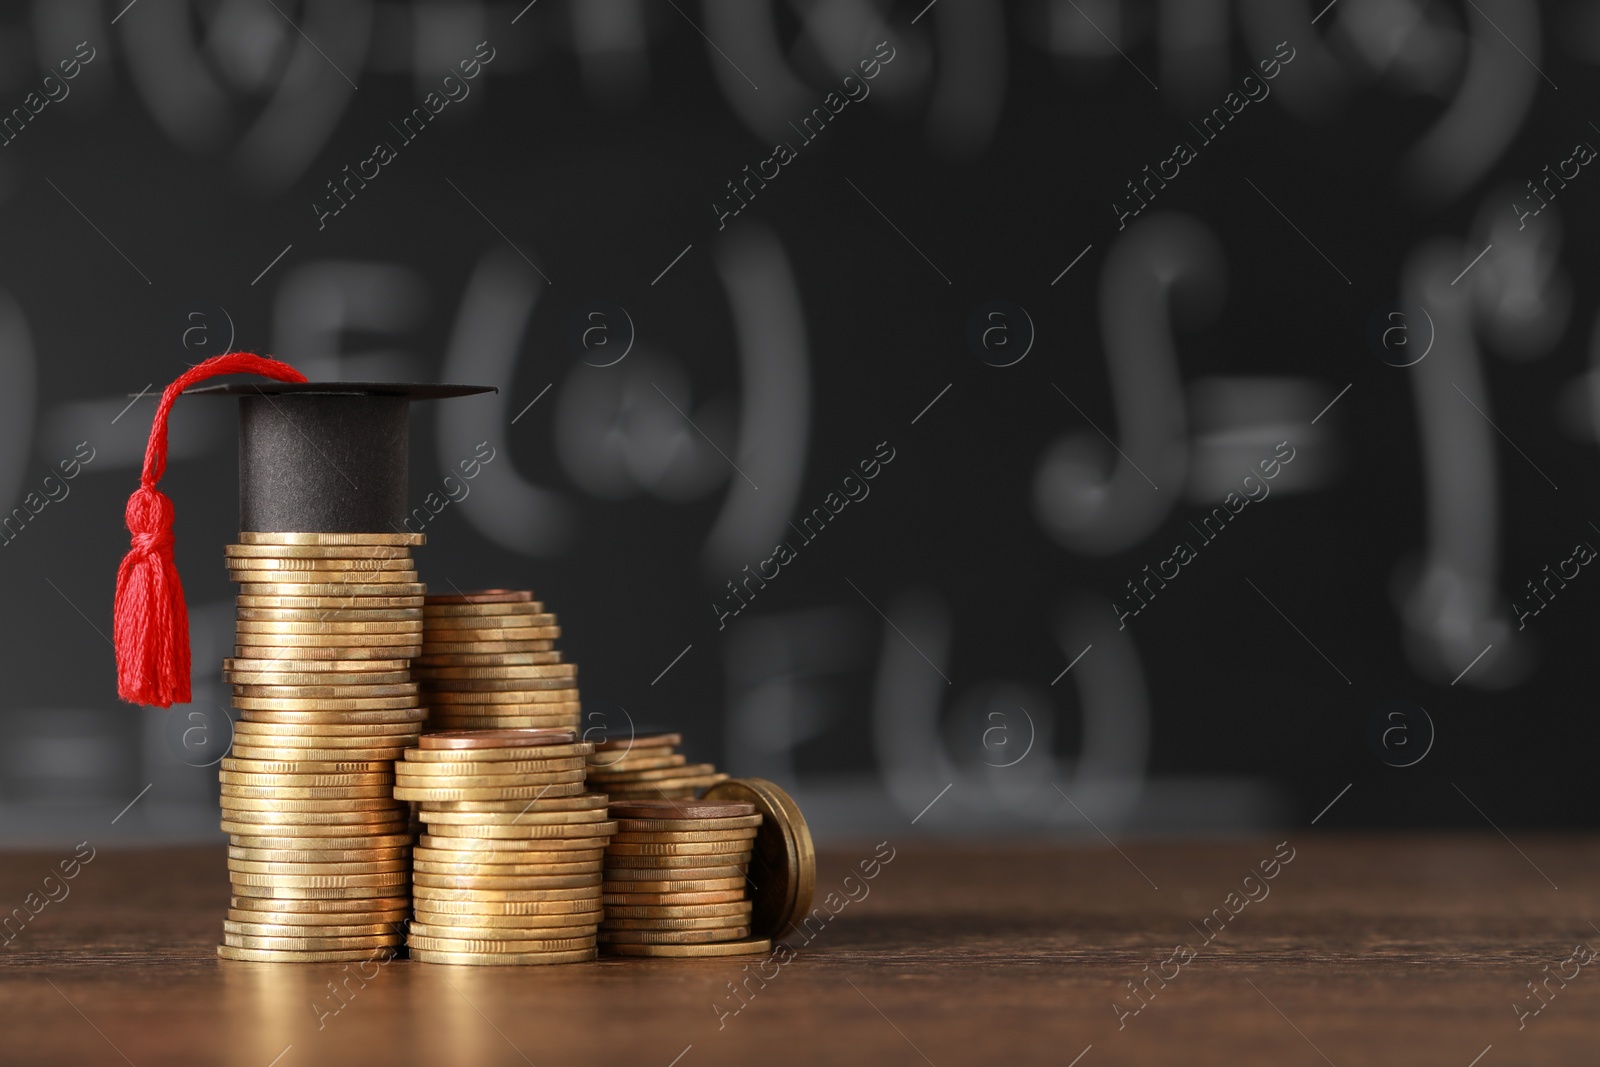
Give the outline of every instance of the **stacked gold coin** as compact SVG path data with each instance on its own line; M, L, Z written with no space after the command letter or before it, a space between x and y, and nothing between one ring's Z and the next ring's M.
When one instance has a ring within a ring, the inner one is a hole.
M654 800L612 802L608 809L618 828L605 849L605 917L598 936L609 952L634 955L692 954L717 955L763 950L749 943L752 903L746 892L746 875L762 817L751 803ZM730 945L726 947L660 953L653 946Z
M241 584L237 610L235 657L223 663L239 714L231 754L220 763L222 829L230 834L228 864L234 893L219 955L229 959L268 961L355 960L404 941L400 924L410 910L408 812L392 795L394 760L419 737L425 713L409 673L409 659L421 650L423 592L409 551L422 534L246 533L225 551L231 575Z
M577 728L580 715L575 664L563 663L554 642L561 632L555 618L527 590L493 590L430 596L426 599L422 655L413 668L422 685L431 729Z
M682 736L676 733L649 733L597 742L588 762L588 781L591 788L606 793L612 800L633 799L692 799L705 789L730 778L708 763L688 764L685 756L674 751Z
M577 962L595 959L604 848L616 825L608 819L605 795L585 792L584 765L592 744L578 741L574 730L508 729L426 733L396 766L395 797L420 803L419 817L427 827L413 853L414 916L407 941L412 959L436 963L502 965Z

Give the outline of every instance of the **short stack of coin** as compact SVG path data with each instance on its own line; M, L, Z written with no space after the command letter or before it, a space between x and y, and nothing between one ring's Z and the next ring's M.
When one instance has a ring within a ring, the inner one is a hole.
M714 765L708 763L688 764L685 756L673 751L681 742L681 735L674 733L649 733L597 742L595 751L588 759L588 780L590 788L606 793L612 800L635 799L692 799L705 789L728 779L729 775L717 772Z
M426 712L409 673L409 659L421 650L423 587L418 581L409 547L423 543L422 534L246 533L225 551L231 575L240 583L235 656L223 665L240 713L230 755L220 763L222 828L231 835L228 862L234 894L219 955L228 959L262 961L356 960L403 941L400 924L410 911L408 812L393 796L394 760L418 738Z
M750 803L654 800L612 802L608 809L618 828L605 849L605 917L598 936L608 952L627 955L724 955L766 950L771 944L755 945L750 938L752 904L746 893L746 875L762 817Z
M597 926L602 917L601 891L603 850L616 825L608 819L605 795L585 792L584 759L593 748L572 730L508 729L428 733L396 765L395 797L420 803L419 817L427 827L413 853L414 918L407 941L412 959L435 963L498 965L578 962L595 959Z
M580 718L575 664L563 663L554 641L561 633L554 616L526 590L493 590L427 596L422 654L414 666L414 674L422 685L431 729L577 728Z

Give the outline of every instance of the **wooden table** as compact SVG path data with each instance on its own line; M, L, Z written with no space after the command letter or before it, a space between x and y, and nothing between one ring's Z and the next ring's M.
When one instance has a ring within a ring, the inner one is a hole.
M1272 881L1244 879L1275 851L1274 841L1130 843L1115 848L1052 844L902 845L873 881L849 884L856 897L763 986L754 978L738 1014L727 983L746 978L745 961L610 961L551 968L446 968L396 960L333 999L340 966L223 964L214 954L228 893L220 847L96 853L59 902L49 903L0 954L0 1063L305 1065L310 1064L759 1064L1122 1064L1427 1065L1594 1064L1600 1061L1600 963L1571 963L1575 943L1600 944L1600 844L1595 838L1483 835L1362 837L1297 834ZM63 854L8 853L0 867L0 907L19 906ZM834 890L873 846L824 851L818 893ZM1513 1004L1537 1007L1525 983L1548 978L1547 1005L1519 1021ZM1173 978L1147 978L1147 1008L1118 1018L1139 1003L1125 985L1157 970ZM1195 957L1168 964L1185 941Z

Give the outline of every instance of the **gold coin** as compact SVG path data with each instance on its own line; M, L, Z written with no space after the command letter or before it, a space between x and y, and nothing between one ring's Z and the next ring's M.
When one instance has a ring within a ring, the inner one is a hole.
M359 545L257 545L240 543L223 546L225 558L329 559L346 558L389 559L413 559L408 547L403 546Z
M544 831L548 828L535 824L531 825L503 824L479 825L429 824L429 837L456 841L465 840L492 841L501 842L503 847L509 848L514 846L502 843L518 840L567 841L585 840L598 843L603 847L605 839L604 835L587 837L582 839L553 836ZM578 847L566 845L561 847Z
M742 926L748 929L748 915L742 918L732 915L715 915L703 917L691 917L677 916L671 917L625 918L607 913L603 930L609 931L693 931L710 930L723 931L732 926Z
M420 735L420 726L415 722L400 721L368 723L325 722L296 720L267 722L244 718L235 724L235 734L267 736L313 736L321 738L342 737L346 738L375 737L389 735ZM370 710L408 711L415 709L403 708L399 709L374 709Z
M429 727L464 728L482 727L487 728L514 727L521 726L550 727L575 725L577 721L577 713L566 717L463 719L458 717L430 714Z
M420 596L427 590L424 582L348 582L252 581L240 584L239 596L253 598L288 597L302 598L311 597L376 597L387 598ZM409 606L405 605L372 605L377 606Z
M509 940L444 938L421 935L414 932L408 936L408 944L415 949L453 953L517 953L540 952L560 953L592 948L596 942L592 932L583 937Z
M246 632L290 635L321 636L369 635L389 633L419 634L423 631L419 620L309 621L275 621L240 619L235 622L236 632Z
M414 626L421 617L420 610L412 608L386 609L355 608L348 609L236 608L236 621L251 621L273 623L296 623L316 625L353 625L387 623Z
M362 711L414 709L419 707L417 695L401 695L383 697L373 696L325 698L296 698L256 697L237 695L233 698L233 706L241 710L284 711Z
M425 634L423 656L443 655L509 653L547 651L545 643L561 636L560 626L528 628L525 636L512 640L477 639L458 641L440 641L432 639L434 635ZM316 605L284 605L289 606L320 606Z
M409 556L392 558L352 557L319 558L311 557L254 557L228 556L225 565L231 570L244 570L268 572L377 572L408 571L415 569L415 560Z
M603 928L598 936L602 944L677 944L704 943L743 939L750 935L749 925L740 925L715 928L701 928L660 930Z
M361 833L376 832L367 827L389 824L401 817L396 813L403 810L391 803L387 807L370 810L340 811L268 811L226 808L226 821L243 825L247 824L257 827L254 831L247 830L243 832L265 832L265 828L295 826L293 833L300 834L305 826L329 827L342 826L346 833Z
M567 703L515 706L515 712L464 715L458 705L452 708L436 705L430 709L430 721L435 727L468 729L477 728L493 729L508 728L548 728L573 727L579 724L581 706L576 701ZM482 710L485 706L479 705L473 710ZM420 699L428 700L425 693Z
M635 880L621 881L612 881L608 870L602 888L605 895L623 894L630 895L677 892L692 892L701 893L725 890L742 890L747 881L742 876L738 877L652 881Z
M295 760L281 761L266 761L246 759L230 756L222 759L220 766L223 771L268 775L333 775L372 774L393 775L393 761L381 760L371 761L357 760L316 763Z
M224 659L224 670L227 680L238 683L244 678L264 684L272 684L272 675L300 678L307 677L325 678L336 674L339 684L360 684L355 679L399 674L402 681L409 679L409 658L386 660L336 660L283 657L267 657L254 659L232 658Z
M475 802L451 802L452 810L438 811L434 802L428 805L426 821L431 825L520 825L549 827L553 833L564 826L571 833L584 832L606 821L604 810L588 812L543 812L522 810L523 802ZM491 811L459 810L459 804L471 804L486 807L492 805L504 809Z
M498 966L523 965L553 965L594 961L597 957L597 950L592 948L570 952L523 953L475 953L440 951L413 948L410 953L411 959L424 963L444 965Z
M411 850L407 848L381 848L325 850L321 849L262 849L230 845L227 851L228 859L247 862L288 863L299 864L409 862L411 858Z
M549 783L538 785L448 789L440 787L403 785L397 781L394 793L396 799L423 802L437 800L443 801L521 799L535 800L547 796L560 796L581 793L585 787L581 779L571 783Z
M291 650L290 655L304 649L350 649L418 647L421 639L414 633L395 632L360 634L289 634L238 630L235 641L253 648L270 648L276 650Z
M402 818L386 824L318 824L278 825L222 820L220 829L234 838L234 843L255 844L270 841L277 847L309 847L309 839L337 839L339 845L330 847L357 847L362 841L397 835L409 835L409 822Z
M518 931L553 929L563 931L581 926L592 934L605 916L605 910L595 907L583 912L565 912L548 915L463 915L419 909L413 921L413 930L419 925L427 925L427 930L420 932L436 936L447 929L455 930L458 937L516 937Z
M317 937L371 937L392 936L397 932L387 923L373 923L349 925L323 925L319 926L272 923L259 923L225 920L223 925L225 933L241 937L288 938L305 938L313 931Z
M421 533L401 532L377 532L373 533L254 531L244 531L239 534L240 544L252 545L381 546L418 546L427 544L426 535Z
M485 631L512 631L532 627L557 625L556 615L548 613L521 613L513 615L491 616L456 615L438 615L425 607L428 631L480 630Z
M562 915L563 923L531 923L527 925L455 925L447 922L433 923L415 918L409 922L411 939L425 937L439 941L482 941L500 945L520 941L542 942L538 947L522 947L507 944L507 949L517 952L540 952L543 942L577 940L594 941L603 911L591 915ZM486 945L477 952L495 952ZM573 949L582 945L567 945Z
M271 836L254 832L230 837L230 845L237 848L259 850L344 850L409 848L414 839L412 834L405 832L389 835L370 834L364 830L348 835L324 835L311 842L303 836Z
M810 830L791 796L774 783L758 777L728 780L709 789L704 799L752 803L763 816L750 863L755 906L752 927L758 935L782 936L810 912L816 881L816 858Z
M527 888L517 889L480 889L471 891L470 898L485 901L528 901L544 899L537 894L549 889L575 889L601 885L600 873L580 874L530 878ZM463 899L464 891L459 889L439 888L423 885L413 885L412 896L417 899L440 899L444 900Z
M701 819L661 819L617 818L619 834L658 833L683 833L747 831L760 826L762 817L758 814L742 816Z
M657 881L711 879L742 877L747 866L741 862L732 862L743 857L712 856L703 858L708 862L698 867L662 867L643 864L636 864L630 861L654 859L656 857L622 857L608 856L605 869L608 881L620 882L634 880Z
M253 787L270 787L283 786L307 788L342 788L389 787L393 781L393 773L381 772L318 774L278 774L236 771L222 768L218 773L219 782L224 786Z
M405 749L401 747L337 748L304 748L253 746L236 743L232 749L234 755L241 758L257 760L324 763L347 759L365 761L398 759Z
M408 760L401 764L401 773L417 778L430 780L465 776L473 778L514 776L522 774L560 772L582 772L584 768L584 757L575 755L560 758L498 761L484 761L480 764L461 761L445 763Z
M429 687L427 699L431 706L477 705L484 704L531 704L553 702L568 702L573 699L572 692L576 685L575 678L530 678L517 680L517 688L488 690L463 690ZM474 713L470 708L452 709Z
M320 799L271 797L267 798L253 798L237 797L224 794L219 799L220 806L226 817L234 821L260 822L256 815L272 813L288 816L296 816L346 813L352 817L348 820L335 821L377 821L380 817L385 822L404 810L391 797ZM362 815L371 816L364 820L354 818Z
M267 885L235 886L235 891L248 893L277 900L295 900L318 901L340 900L349 901L364 900L392 895L395 891L404 891L405 884L398 885L356 886L335 888Z
M745 891L743 887L729 890L689 892L605 892L603 899L607 907L654 906L689 907L707 905L719 905L745 901Z
M224 932L224 946L243 949L287 951L331 951L345 949L367 949L404 944L404 936L393 931L384 934L353 937L269 937L237 934Z
M608 785L621 785L626 786L649 782L696 778L716 773L715 765L707 763L689 764L679 767L605 772L604 777Z
M604 794L589 792L569 796L543 798L534 803L515 801L450 801L429 803L429 812L469 813L494 813L517 812L526 816L522 822L580 822L592 820L606 821L607 815ZM534 817L542 815L551 817L543 820Z
M671 958L714 957L769 953L772 948L772 941L767 938L754 938L746 937L734 940L708 943L652 944L624 943L608 943L605 947L606 953L626 956Z
M691 869L704 872L708 861L718 863L718 869L727 868L747 872L749 861L748 851L739 854L710 856L698 855L640 856L608 856L607 863L619 869L625 864L627 869L637 871L649 870L662 871ZM661 877L675 877L676 875L662 873Z
M735 856L748 853L752 848L748 841L718 841L674 843L670 842L628 843L611 843L607 848L612 855L623 857L705 856L708 860L725 856Z
M617 920L700 919L716 917L741 917L747 921L751 907L750 901L736 901L722 904L647 906L629 906L607 905L605 911L607 922Z
M475 891L480 889L511 890L552 885L547 879L589 875L598 871L599 861L596 857L592 862L553 865L553 869L536 873L503 876L487 875L448 875L431 872L414 872L410 880L414 886Z
M230 869L229 878L234 886L282 888L345 889L361 887L398 886L408 884L411 876L403 870L354 874L294 874L239 871Z
M648 799L666 797L693 799L699 790L729 780L729 775L721 772L702 776L637 783L609 783L606 790L613 800Z
M482 667L428 667L424 665L412 665L411 676L435 693L503 693L508 689L519 688L520 678L454 678L437 676L437 670L482 670ZM561 653L525 653L529 656L543 656L547 658L533 664L504 665L504 669L515 670L525 670L529 667L564 667Z
M371 724L407 724L419 732L428 718L427 709L422 707L410 707L399 709L378 709L358 711L280 711L242 710L239 721L260 723L346 725Z
M525 603L533 600L532 590L517 590L501 588L492 588L452 593L437 593L429 596L429 605L469 605L511 603Z
M229 871L257 874L302 875L355 875L403 872L409 868L406 858L384 861L354 861L338 863L294 863L275 861L256 861L237 858L229 855L227 866Z
M323 609L370 609L387 610L419 607L421 596L396 594L384 595L345 594L341 595L321 594L307 595L246 593L236 597L236 608Z
M218 956L226 960L246 962L290 963L356 961L363 960L385 960L394 958L397 954L394 945L374 949L355 949L324 951L290 951L243 949L224 944L217 947Z
M750 842L756 835L756 828L725 830L671 831L622 831L620 827L613 839L613 844L681 844L727 842Z
M519 642L533 640L548 640L560 635L553 615L527 617L527 625L503 625L498 622L487 625L465 625L441 627L432 618L425 618L425 639L431 643Z
M223 679L237 687L244 686L260 688L377 688L411 682L409 671L405 669L382 671L361 671L335 675L321 669L302 673L271 671L224 671Z
M583 857L567 862L546 859L538 862L514 863L495 863L471 862L451 863L417 859L412 860L414 873L451 877L489 877L514 878L525 875L545 873L584 873L580 871L551 870L552 865L563 867L592 862L603 856L591 856L587 853L572 854ZM530 853L529 856L564 856L569 854Z
M592 775L602 776L615 772L642 770L684 766L688 761L684 755L675 753L666 755L647 756L637 755L620 755L614 751L597 751L588 758Z
M413 594L415 586L422 585L417 571L411 570L341 572L328 570L306 571L267 570L229 567L228 574L231 580L245 587L245 592L264 593L270 592L255 587L272 584L278 593L286 591L294 596L294 590L284 588L292 586L307 588L305 595L314 595L307 587L316 586L316 593L328 592L331 587L360 585L361 590L369 592L373 586L384 585L408 586L405 590L395 589L396 593Z
M539 614L545 612L542 602L532 600L523 602L497 603L444 604L435 602L434 596L430 596L424 611L431 617L467 616L472 617L513 616L523 614Z
M226 931L232 923L236 933L251 933L261 936L314 936L325 931L335 931L329 936L359 936L365 932L379 933L404 928L410 917L410 909L382 912L278 912L229 909L224 925Z
M418 667L415 677L441 686L447 680L475 681L506 680L510 678L578 678L578 664L502 664L491 667Z
M597 751L615 752L622 757L635 752L644 755L652 755L667 751L682 743L681 733L653 731L644 733L634 732L625 737L612 738L598 741L595 746Z
M442 762L465 763L553 759L574 756L587 756L593 745L583 742L552 744L518 745L502 747L461 748L431 747L437 743L438 734L429 734L423 740L427 746L408 754L406 762Z
M246 799L289 799L312 800L365 799L379 798L390 799L392 786L385 784L365 786L317 787L301 787L289 785L254 786L231 785L223 783L220 795Z
M528 665L550 662L542 657L554 651L554 640L528 642L536 647L518 652L468 654L434 654L418 657L415 665L422 668L477 666Z
M287 916L355 915L377 912L403 912L410 908L409 897L314 900L304 899L271 899L247 893L239 893L230 898L230 909L252 914L270 912ZM340 918L338 922L351 922L359 920ZM311 921L294 918L294 922Z
M278 733L255 733L236 730L233 753L247 757L260 750L282 750L287 756L278 758L317 760L321 757L310 753L333 752L339 755L346 751L353 753L379 752L397 759L407 745L414 742L416 735L415 729L406 734L364 735L297 735ZM291 724L269 723L249 723L253 726L278 726Z
M714 819L747 817L756 813L755 805L744 803L656 800L618 801L613 799L608 806L615 817L631 819Z
M472 659L491 659L483 664L454 664L450 662L434 662L435 656L419 656L412 668L418 678L426 678L439 688L458 689L482 688L483 678L461 678L437 674L442 670L460 670L464 667L547 667L562 662L562 653L556 649L539 653L508 653L504 656L472 656ZM441 659L465 659L460 656L448 656Z
M587 911L593 909L601 898L598 887L541 890L526 899L511 901L487 901L461 897L446 899L425 899L417 901L418 910L441 914L462 915L533 916L564 910Z
M234 685L234 695L240 697L305 700L355 698L359 699L416 696L420 691L420 686L414 681L386 684L322 684L306 685L246 684Z
M498 768L515 765L502 762L477 765L467 765L454 774L412 770L418 767L452 767L457 765L416 763L402 760L397 763L397 781L406 785L427 788L486 788L549 784L581 784L586 777L582 768L531 770L509 773L479 772L478 768ZM462 800L495 798L457 798Z
M235 656L241 659L271 659L280 653L298 663L304 661L340 661L405 660L415 654L418 646L409 645L360 646L343 644L332 647L302 646L290 647L264 645L236 644L234 648ZM240 635L240 639L264 635Z

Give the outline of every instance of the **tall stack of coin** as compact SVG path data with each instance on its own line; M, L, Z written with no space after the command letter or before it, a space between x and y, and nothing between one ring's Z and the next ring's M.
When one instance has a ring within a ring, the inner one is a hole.
M554 616L526 590L494 590L427 596L422 656L415 662L414 673L424 688L424 701L430 709L430 728L447 729L577 728L580 717L575 664L563 663L554 642L561 632Z
M688 764L685 756L673 751L681 742L681 735L674 733L650 733L596 742L595 751L588 759L588 780L591 788L607 793L612 800L631 799L692 799L705 789L728 779L729 775L717 772L714 765L708 763Z
M609 952L627 955L727 955L767 950L771 942L749 939L753 904L746 894L746 875L762 817L751 803L655 800L612 802L608 809L618 826L605 851L605 917L598 936Z
M230 573L240 583L235 656L223 665L240 713L230 756L220 763L222 828L231 835L228 862L234 894L219 955L240 961L358 960L404 940L399 924L410 911L407 807L392 796L394 760L418 738L426 714L409 674L409 659L421 651L423 587L418 581L409 547L425 542L414 534L240 533L241 542L225 549Z
M597 925L602 917L601 891L603 850L616 825L608 819L605 795L585 792L585 757L593 748L572 730L509 729L429 733L396 764L395 797L420 803L419 816L427 828L414 851L413 886L415 913L407 943L412 957L423 962L497 965L578 962L595 958Z

